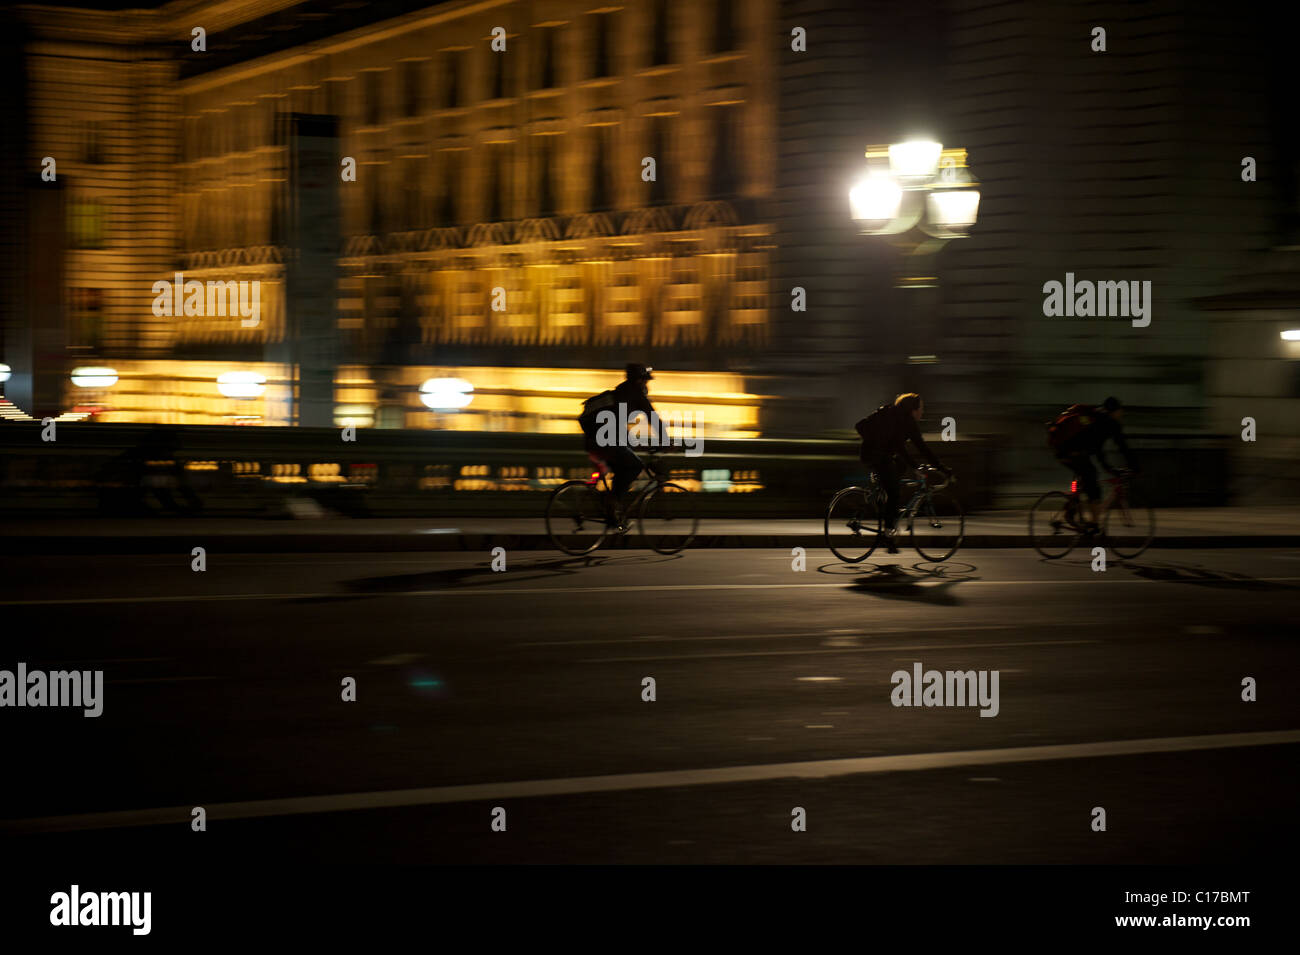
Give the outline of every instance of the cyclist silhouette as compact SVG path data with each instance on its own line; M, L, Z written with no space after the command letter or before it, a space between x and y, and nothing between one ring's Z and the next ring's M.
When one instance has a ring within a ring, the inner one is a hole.
M584 436L584 446L590 458L600 466L613 471L612 493L607 500L608 516L613 523L623 528L622 499L644 466L639 458L628 446L626 431L619 429L644 414L654 426L654 445L663 445L667 443L658 417L648 397L648 381L653 379L653 369L639 363L628 363L625 368L625 380L617 386L587 399L578 420Z
M909 441L917 448L931 465L949 475L952 470L941 464L925 442L918 425L924 413L923 399L916 392L897 395L893 405L883 405L855 426L862 439L860 460L877 474L886 495L884 518L889 554L897 554L896 534L899 511L900 473L895 459L900 456L913 471L917 466L905 447Z
M1051 426L1049 440L1058 460L1075 474L1086 497L1091 521L1085 529L1094 534L1099 529L1101 496L1097 471L1091 459L1094 454L1104 469L1112 475L1118 473L1106 460L1103 446L1108 439L1113 441L1123 456L1129 471L1139 471L1125 440L1121 423L1126 410L1116 397L1106 397L1102 406L1073 405L1059 416Z

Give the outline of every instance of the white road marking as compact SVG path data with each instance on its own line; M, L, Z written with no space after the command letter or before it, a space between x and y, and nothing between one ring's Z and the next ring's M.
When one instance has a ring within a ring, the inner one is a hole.
M809 637L822 637L831 632L835 633L837 638L847 635L868 637L885 634L960 631L1004 630L1017 628L1003 625L976 625L971 626L917 627L903 627L881 628L872 630L808 631L776 633L761 633L687 636L668 636L532 642L513 644L517 647L595 645L655 641L668 641L679 642L731 640L774 639ZM1096 624L1055 624L1051 625L1094 626Z
M1300 730L1272 731L1047 745L1043 746L847 758L786 763L490 783L205 804L209 820L228 820L578 794L760 782L788 779L827 779L860 774L936 770L962 767L1193 751L1300 743ZM189 823L192 805L0 821L0 831L14 833L70 831Z
M810 649L699 654L686 654L674 656L600 658L581 659L579 663L647 662L658 661L689 661L693 660L786 655L839 654L849 653L933 650L962 651L970 649L1042 646L1056 646L1094 644L1102 641L1095 640L1069 640L1065 641L1050 641L950 644L874 647L848 647L829 649Z
M399 653L375 659L367 662L367 665L391 665L398 666L407 664L421 658L424 654L410 653Z
M0 606L154 603L257 600L285 600L396 597L441 597L526 595L535 597L549 595L650 592L797 589L850 589L852 583L770 584L679 584L593 587L501 588L485 583L454 589L395 592L338 591L303 593L150 596L49 599L0 601ZM1037 580L1002 581L986 580L960 580L963 589L985 586L1003 587L1018 586L1050 586L1083 585L1094 587L1125 585L1161 585L1171 582L1146 578L1128 579L1096 577L1057 581ZM1300 576L1249 578L1254 582L1300 582ZM917 584L913 579L903 585ZM943 586L943 581L929 586Z
M171 676L167 677L136 678L126 679L112 679L104 681L109 684L124 684L159 683L216 680L216 676Z

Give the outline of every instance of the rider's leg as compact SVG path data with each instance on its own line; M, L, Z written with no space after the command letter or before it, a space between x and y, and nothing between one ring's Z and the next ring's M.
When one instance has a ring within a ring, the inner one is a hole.
M1080 486L1087 499L1088 511L1093 525L1100 526L1100 516L1101 496L1096 467L1089 457L1085 455L1077 462L1077 469L1080 479Z
M618 508L618 515L622 517L625 494L643 468L642 463L635 453L625 446L609 449L606 456L610 461L614 474L611 496Z
M887 536L887 552L891 554L899 553L895 537L899 514L900 476L894 457L888 454L879 454L872 457L871 466L876 473L885 495L884 512L882 516Z
M1076 510L1077 505L1087 499L1085 506L1093 524L1098 522L1096 498L1091 497L1090 488L1096 489L1096 472L1088 455L1077 453L1058 454L1058 461L1076 477L1078 491L1073 497L1072 501L1067 507L1067 518L1072 522L1082 523L1081 519L1083 515Z
M585 443L585 447L592 462L600 469L601 477L596 483L595 487L604 506L606 519L612 525L617 523L618 517L616 512L614 495L609 489L611 485L611 449L602 447L597 444L593 437L588 436Z
M900 477L896 463L892 455L882 454L873 456L871 463L872 469L877 473L881 486L885 493L885 511L882 516L886 528L890 530L896 528L898 517L900 490Z

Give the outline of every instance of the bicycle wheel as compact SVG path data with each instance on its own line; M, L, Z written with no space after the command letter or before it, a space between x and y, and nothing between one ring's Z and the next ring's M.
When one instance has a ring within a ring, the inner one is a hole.
M604 503L598 491L585 481L570 481L562 485L553 492L547 504L546 519L547 532L555 546L566 554L579 555L590 553L600 545L609 530Z
M947 492L941 491L927 494L909 521L912 545L924 559L934 562L941 562L951 557L959 547L964 537L964 512L956 498Z
M679 553L693 541L698 527L698 520L694 495L681 486L666 482L649 491L642 502L638 517L639 530L646 544L656 552L667 555Z
M1112 506L1108 507L1103 518L1103 529L1106 545L1120 558L1134 558L1142 554L1153 542L1155 531L1155 512L1130 488L1125 489L1122 497Z
M882 525L880 510L877 499L863 488L854 486L842 489L833 498L828 508L824 523L824 529L827 546L836 557L846 563L857 563L867 558L879 543Z
M1029 515L1029 535L1032 546L1046 559L1058 559L1069 553L1077 543L1080 535L1069 512L1071 504L1070 496L1060 491L1046 492L1034 503Z

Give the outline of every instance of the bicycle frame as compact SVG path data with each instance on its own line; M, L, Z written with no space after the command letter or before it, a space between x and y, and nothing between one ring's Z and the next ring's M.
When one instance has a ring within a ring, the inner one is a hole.
M626 515L630 516L639 512L647 496L653 491L670 482L659 473L657 468L653 466L656 462L654 452L649 452L650 460L642 463L642 470L637 475L633 482L645 475L650 475L646 485L639 490L627 508ZM592 460L597 469L586 483L600 494L607 496L613 494L612 483L610 478L611 470L605 463L598 463Z
M932 486L923 478L908 478L900 480L900 487L911 487L915 489L905 505L900 509L899 520L906 519L908 531L911 530L914 520L924 502L930 499L935 492L942 490L948 486L949 481L945 480L942 484ZM883 487L880 483L878 475L873 470L870 480L871 493L877 504L883 508L886 494Z
M1109 491L1102 501L1102 514L1124 504L1127 488L1128 478L1124 476L1113 476L1102 479L1110 486ZM1080 482L1076 479L1071 481L1070 489L1067 493L1068 506L1074 517L1073 524L1078 525L1078 517L1079 509L1083 502L1083 498L1078 486Z

